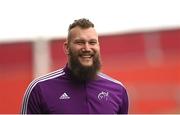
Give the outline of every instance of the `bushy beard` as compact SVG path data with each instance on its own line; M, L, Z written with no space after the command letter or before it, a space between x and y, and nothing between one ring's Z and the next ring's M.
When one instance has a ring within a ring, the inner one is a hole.
M93 79L96 79L97 72L99 71L101 67L101 63L99 54L97 54L97 53L93 55L93 64L90 66L86 66L82 65L78 58L78 54L75 52L73 52L70 48L69 53L69 59L70 73L72 77L72 80L77 83L82 83L87 82Z

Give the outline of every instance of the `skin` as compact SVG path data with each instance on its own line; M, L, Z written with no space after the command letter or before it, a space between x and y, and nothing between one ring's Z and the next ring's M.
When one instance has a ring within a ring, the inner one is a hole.
M69 52L70 50L75 53L78 59L78 60L81 64L82 65L86 67L94 65L93 64L93 60L95 56L100 54L100 48L98 38L98 36L94 28L91 28L93 27L83 29L79 27L76 27L70 30L71 37L68 42L67 40L64 44L64 46L65 52L68 57L68 63L70 63L70 61L69 60L71 55L69 55Z

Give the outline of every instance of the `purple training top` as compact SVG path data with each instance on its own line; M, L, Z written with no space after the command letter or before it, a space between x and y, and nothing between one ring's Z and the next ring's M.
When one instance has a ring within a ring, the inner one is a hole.
M37 113L35 114L41 113L46 114L44 113L51 114L86 114L90 113L99 114L124 114L128 113L128 98L126 90L123 86L119 81L115 80L104 74L100 73L97 74L98 79L82 84L76 84L72 82L71 77L73 77L74 76L69 76L69 70L66 66L65 68L55 71L44 76L36 79L31 82L26 91L24 97L21 112L23 114L30 114Z

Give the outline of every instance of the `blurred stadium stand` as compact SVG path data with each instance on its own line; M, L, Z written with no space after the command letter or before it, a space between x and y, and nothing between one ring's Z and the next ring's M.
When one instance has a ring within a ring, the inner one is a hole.
M180 29L172 29L170 30L152 31L140 32L124 34L104 35L99 36L100 40L101 48L101 54L103 65L102 71L112 76L116 79L120 80L127 88L130 100L130 108L129 113L175 113L180 113ZM40 51L36 52L36 45L41 44L42 40L33 42L3 43L0 44L0 108L0 113L19 113L21 103L25 90L30 82L34 77L57 69L63 67L66 62L66 57L63 50L63 45L64 39L60 39L56 38L56 39L49 41L44 44L45 49L39 46ZM42 68L42 72L38 73L37 68ZM43 65L42 62L46 63L46 69ZM43 55L43 54L48 52L48 55ZM41 62L40 66L36 67ZM38 56L40 58L34 58Z

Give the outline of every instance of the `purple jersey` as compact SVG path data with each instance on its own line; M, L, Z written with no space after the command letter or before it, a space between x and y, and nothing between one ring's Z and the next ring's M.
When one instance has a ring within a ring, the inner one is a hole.
M128 113L128 98L126 90L120 82L113 79L104 74L100 73L96 74L98 79L82 84L76 84L72 82L71 77L69 74L69 69L66 67L64 68L48 74L42 77L40 77L32 81L25 93L21 112L23 114L43 113L58 114L56 113L63 114L85 114L92 113L99 114L97 113L104 114L124 114Z

